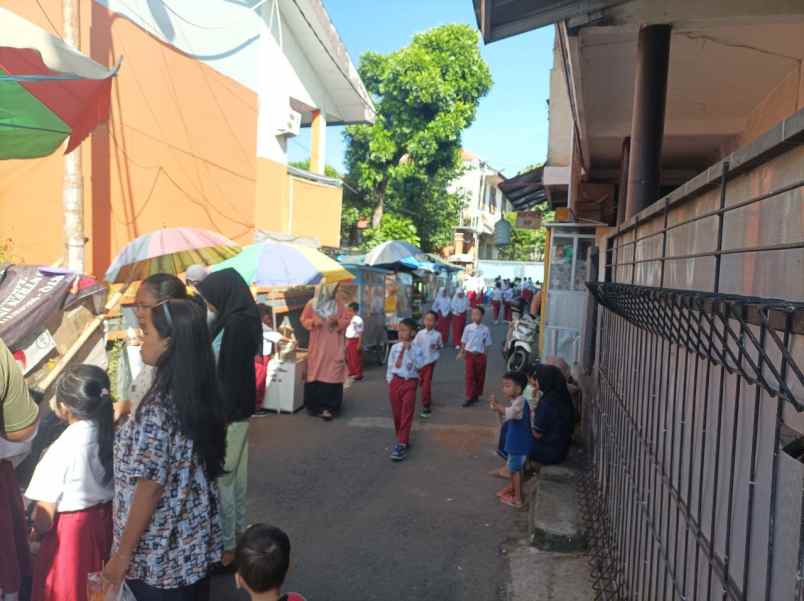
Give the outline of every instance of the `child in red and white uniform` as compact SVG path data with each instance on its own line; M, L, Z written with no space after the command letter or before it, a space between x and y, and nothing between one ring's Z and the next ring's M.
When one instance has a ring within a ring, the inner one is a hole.
M455 293L451 301L451 316L452 339L457 351L460 349L460 343L467 318L467 311L469 308L469 302L462 288L458 288Z
M350 318L349 324L345 332L346 342L346 362L349 376L355 380L358 381L363 379L362 353L362 337L364 330L364 322L359 313L360 307L358 303L354 302L348 305L347 312Z
M413 344L421 350L423 357L423 366L419 371L419 378L421 393L422 410L420 416L425 419L431 417L432 391L432 381L435 366L440 356L440 350L444 348L441 335L434 327L438 316L431 310L423 317L424 329L419 331L414 338Z
M410 442L410 435L415 409L419 370L424 366L424 360L421 349L412 343L416 330L416 322L408 317L400 322L398 331L399 341L392 348L388 358L386 380L389 385L389 398L394 420L397 442L390 457L394 461L401 461L406 458Z
M466 400L462 406L469 407L478 401L483 392L485 382L486 362L486 350L493 344L489 327L482 323L485 311L481 305L472 310L472 322L464 329L459 357L465 359L465 386Z
M503 285L502 294L502 298L504 310L504 321L510 323L512 320L512 311L514 295L514 291L510 282L506 280Z
M503 293L502 286L500 282L496 282L491 294L491 303L493 311L494 323L498 324L500 315L500 311L503 299Z
M443 345L448 345L451 319L452 315L451 299L448 295L446 288L440 287L431 310L437 315L437 323L436 328L441 333Z
M112 540L113 456L113 410L109 379L106 373L96 366L80 365L69 370L60 380L56 395L58 416L70 425L49 448L37 466L25 495L33 502L32 539L41 542L33 570L32 601L87 601L87 574L101 571L109 556Z

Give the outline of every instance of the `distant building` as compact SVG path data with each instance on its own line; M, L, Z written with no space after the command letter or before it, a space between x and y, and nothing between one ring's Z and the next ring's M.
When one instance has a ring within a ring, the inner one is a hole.
M451 262L476 268L479 259L498 259L498 250L494 243L494 224L512 209L497 185L506 179L500 172L468 150L462 150L464 172L447 187L450 192L462 195L464 199L459 225L455 228L452 251L449 257Z

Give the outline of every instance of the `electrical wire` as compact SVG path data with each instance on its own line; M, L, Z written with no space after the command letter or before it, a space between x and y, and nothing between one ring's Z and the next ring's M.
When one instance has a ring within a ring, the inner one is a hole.
M42 5L40 0L36 0L37 5L56 35L58 37L63 40L62 34L57 30L53 22L46 11Z

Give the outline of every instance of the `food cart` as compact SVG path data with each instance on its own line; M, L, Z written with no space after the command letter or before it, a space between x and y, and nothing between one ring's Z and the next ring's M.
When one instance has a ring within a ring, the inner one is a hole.
M364 353L373 354L376 358L378 363L383 364L387 352L388 336L386 329L386 277L394 272L385 269L355 264L345 264L345 267L356 276L351 283L342 284L344 298L349 302L357 302L360 306L360 314L364 322L363 345Z

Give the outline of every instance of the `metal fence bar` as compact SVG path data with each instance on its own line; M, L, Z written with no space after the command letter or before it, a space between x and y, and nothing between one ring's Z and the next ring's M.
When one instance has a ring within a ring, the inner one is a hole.
M752 558L752 534L758 519L767 519L770 532L765 586L767 599L771 593L774 555L775 506L778 496L779 441L785 403L800 411L804 406L794 395L793 381L804 386L804 376L789 350L793 323L804 314L804 303L600 282L588 285L601 307L599 324L602 349L598 357L598 396L590 402L583 426L590 442L589 468L578 485L583 515L590 524L591 563L596 599L628 600L711 599L742 601L748 599ZM773 466L771 474L771 505L757 510L755 482L761 458L758 433L762 391L777 398ZM743 556L739 555L735 521L738 509L737 493L747 489L739 506L746 508ZM753 428L741 439L751 446L748 461L738 463L737 450L743 428ZM742 389L753 385L752 396Z

